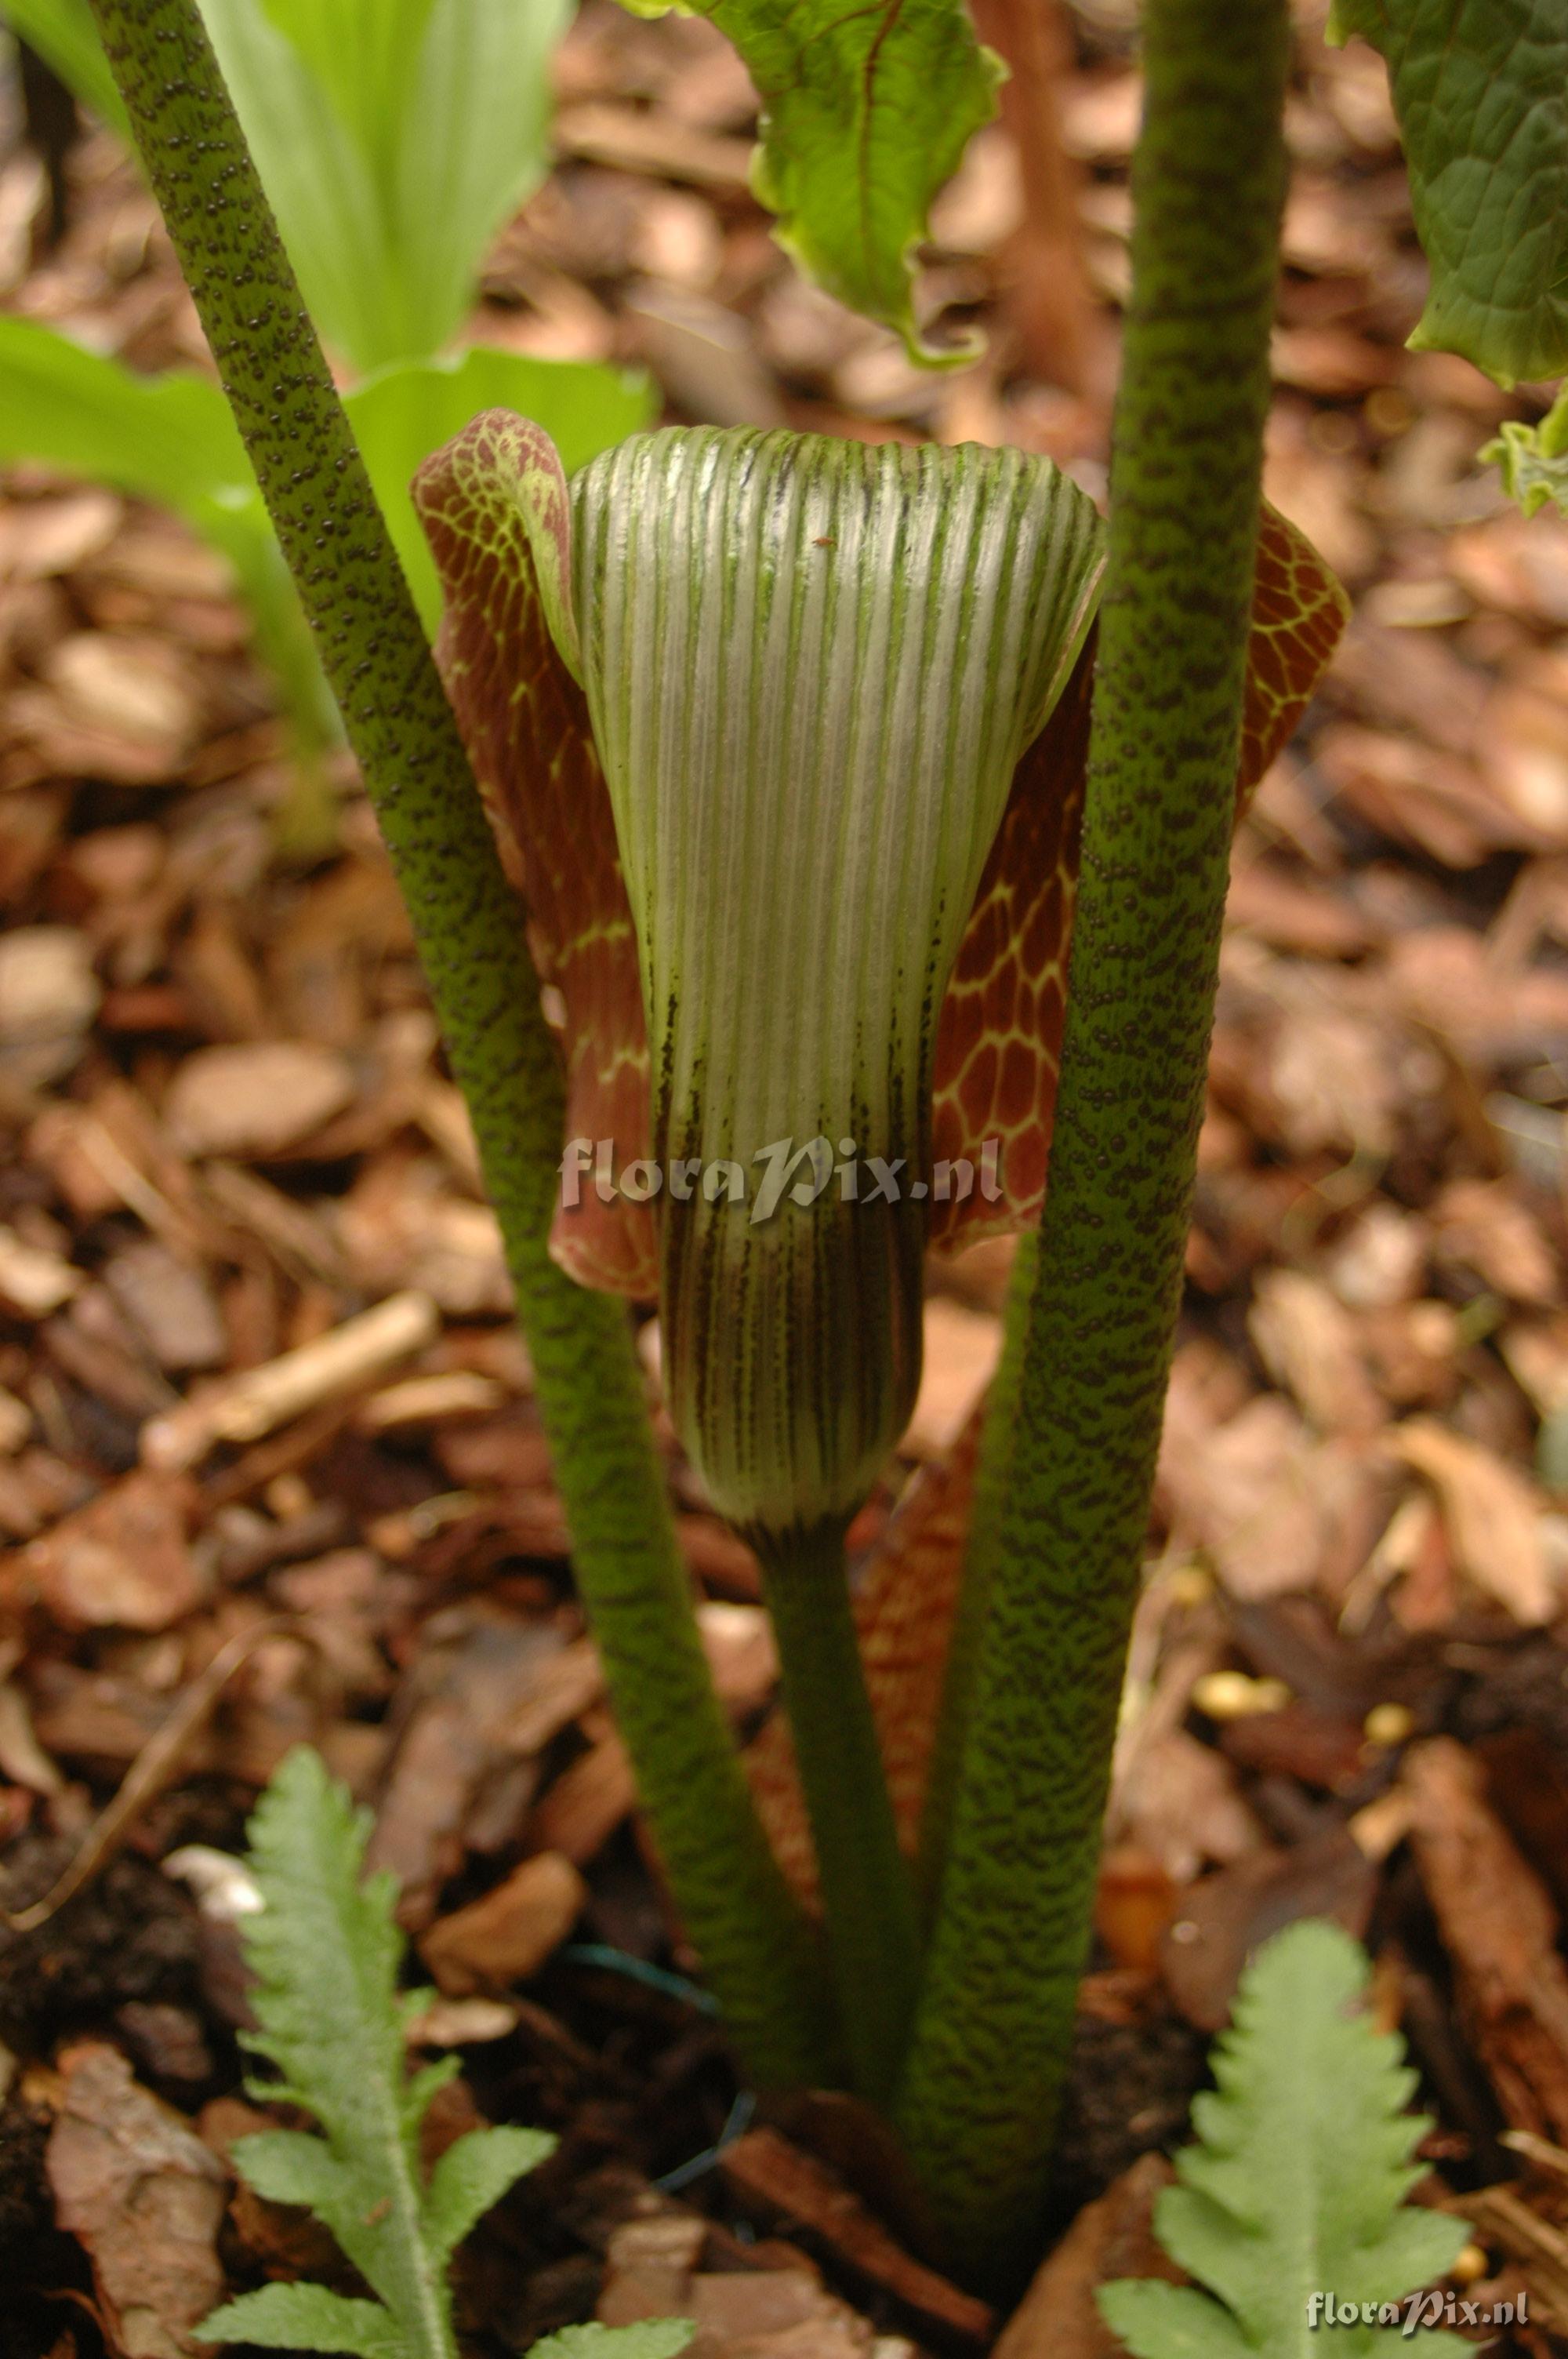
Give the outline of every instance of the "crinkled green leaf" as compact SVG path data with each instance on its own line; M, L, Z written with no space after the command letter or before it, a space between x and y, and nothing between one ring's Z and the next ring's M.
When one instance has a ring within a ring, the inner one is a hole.
M913 307L914 256L935 197L957 168L971 134L994 114L1000 62L979 44L962 0L876 0L850 8L838 0L691 0L691 7L723 31L746 65L763 108L752 181L758 199L779 217L776 236L807 273L838 299L897 331L914 360L948 366L974 359L975 340L935 349L921 338ZM663 15L671 0L624 0L638 15Z
M1225 2359L1250 2353L1274 2359L1311 2359L1325 2347L1325 2331L1313 2326L1309 2297L1331 2291L1346 2303L1393 2303L1447 2271L1469 2232L1450 2215L1408 2207L1405 2200L1422 2169L1411 2156L1428 2123L1405 2110L1416 2084L1396 2036L1377 2032L1364 2012L1368 1973L1363 1951L1337 1926L1315 1920L1292 1926L1264 1946L1243 1976L1230 2027L1212 2053L1217 2089L1194 2100L1197 2142L1176 2156L1178 2181L1155 2204L1155 2230L1163 2247L1208 2293L1127 2279L1100 2288L1100 2309L1138 2359ZM1468 2347L1458 2336L1427 2331L1424 2343L1394 2326L1335 2327L1329 2341L1349 2359L1415 2348L1459 2354Z
M531 2359L676 2359L690 2343L696 2329L689 2321L661 2320L612 2328L592 2323L569 2327L531 2346Z
M130 126L100 40L89 0L4 0L0 20L27 42L85 105L128 141Z
M536 419L555 440L568 473L650 422L658 402L647 377L590 364L540 359L478 345L451 359L395 366L377 373L345 397L351 421L391 533L427 629L434 636L442 607L436 571L407 491L417 466L483 410L503 407Z
M301 2353L359 2354L359 2359L416 2359L389 2314L379 2303L349 2298L310 2282L272 2284L239 2296L212 2312L194 2332L203 2340Z
M1499 437L1486 446L1479 454L1483 462L1495 462L1498 466L1505 490L1530 518L1551 502L1568 515L1568 387L1564 387L1545 417L1532 426L1515 419L1503 424Z
M1556 375L1568 367L1568 13L1561 0L1336 0L1334 34L1365 36L1385 57L1408 158L1416 225L1433 273L1429 299L1411 344L1459 352L1504 385Z
M906 1420L918 1375L934 1041L944 990L1022 746L1036 735L1072 669L1097 596L1102 532L1091 501L1048 462L1011 451L865 444L781 432L699 429L634 437L588 467L573 483L574 589L585 685L636 931L654 1086L650 1152L665 1172L700 1165L702 1186L660 1206L664 1357L673 1416L721 1511L758 1538L852 1514ZM827 1171L852 1139L866 1183L854 1202ZM730 1200L726 1164L745 1193Z

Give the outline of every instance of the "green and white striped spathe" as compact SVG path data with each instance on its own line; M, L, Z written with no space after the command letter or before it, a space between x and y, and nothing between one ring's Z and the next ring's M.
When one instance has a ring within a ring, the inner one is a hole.
M741 1166L749 1201L663 1202L662 1299L671 1413L721 1509L759 1540L851 1516L907 1418L919 1375L920 1266L927 1213L908 1186L925 1173L932 1049L942 995L1019 757L1059 695L1088 626L1099 564L1099 527L1090 500L1050 464L1012 451L864 445L782 432L696 429L634 437L592 462L574 483L574 593L595 737L607 777L637 932L654 1079L653 1153ZM809 1206L785 1200L770 1221L752 1221L763 1149L818 1138L903 1165L899 1201L846 1202L837 1178Z

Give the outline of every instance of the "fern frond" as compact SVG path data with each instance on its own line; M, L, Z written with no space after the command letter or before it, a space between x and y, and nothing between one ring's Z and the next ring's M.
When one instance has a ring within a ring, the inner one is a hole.
M456 2245L518 2177L535 2167L556 2144L546 2133L505 2126L477 2129L456 2140L426 2180L419 2155L419 2128L433 2094L459 2067L454 2058L408 2075L397 1981L406 1945L395 1920L395 1881L362 1874L370 1824L313 1750L301 1746L286 1756L250 1821L250 1863L266 1906L246 1922L246 1956L256 1980L251 2001L257 2027L245 2044L276 2067L282 2080L254 2084L259 2097L289 2101L315 2116L322 2135L280 2128L237 2141L233 2160L253 2189L269 2200L308 2207L330 2230L378 2299L347 2299L316 2284L274 2285L237 2298L203 2322L202 2336L301 2352L356 2353L363 2359L457 2359L445 2266Z
M1406 2207L1405 2199L1422 2171L1411 2156L1428 2122L1405 2111L1416 2083L1396 2036L1377 2032L1362 2009L1368 1976L1364 1952L1336 1926L1316 1920L1288 1928L1260 1951L1241 1980L1231 2025L1213 2054L1216 2090L1194 2101L1197 2142L1176 2157L1177 2183L1157 2201L1154 2228L1164 2249L1206 2292L1150 2280L1119 2280L1099 2289L1101 2312L1137 2359L1322 2359L1325 2336L1313 2328L1310 2297L1329 2292L1344 2304L1390 2306L1449 2268L1468 2232L1451 2216ZM1343 2359L1418 2351L1459 2353L1470 2347L1455 2335L1373 2322L1336 2329L1331 2340Z

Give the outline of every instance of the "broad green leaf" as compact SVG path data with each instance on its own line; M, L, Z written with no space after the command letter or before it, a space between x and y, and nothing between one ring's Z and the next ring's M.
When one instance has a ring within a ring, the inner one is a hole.
M848 9L838 0L691 0L691 6L726 34L745 64L763 106L752 180L758 199L779 217L776 236L806 272L838 299L897 331L914 358L932 365L962 364L977 355L975 341L934 349L919 334L913 309L913 261L935 197L955 170L972 133L992 116L1002 67L976 39L963 0L876 0ZM663 15L671 0L625 0L636 14Z
M234 2158L241 2174L258 2194L274 2202L308 2208L328 2222L344 2200L347 2182L344 2169L321 2137L297 2130L279 2129L257 2133L234 2142Z
M336 743L340 724L298 602L225 398L214 381L187 370L143 376L35 321L0 317L0 460L39 462L169 506L219 549L231 561L255 621L260 649L278 678L303 749L308 752Z
M1020 755L1059 697L1087 629L1098 585L1101 532L1091 502L1054 467L1011 451L871 446L792 434L700 429L634 437L585 468L572 484L575 602L594 738L604 770L636 933L653 1075L652 1153L665 1171L699 1168L703 1188L662 1208L661 1316L671 1413L719 1507L741 1529L761 1537L852 1514L906 1420L918 1376L932 1060L937 1010ZM865 1196L850 1202L830 1172L849 1139L866 1166Z
M690 2321L660 2320L615 2328L591 2323L567 2328L531 2346L531 2359L677 2359L690 2343L696 2331Z
M1427 2122L1405 2111L1416 2083L1396 2036L1377 2032L1364 2012L1369 1972L1359 1947L1333 1924L1314 1920L1292 1926L1261 1949L1241 1981L1230 2031L1217 2042L1211 2060L1217 2089L1194 2100L1195 2143L1176 2156L1178 2183L1157 2200L1155 2231L1169 2255L1214 2298L1218 2315L1208 2343L1193 2339L1198 2296L1129 2279L1102 2288L1098 2299L1108 2321L1141 2359L1186 2359L1201 2352L1267 2354L1267 2359L1314 2359L1325 2337L1313 2321L1311 2296L1330 2291L1346 2303L1393 2303L1445 2273L1468 2235L1462 2221L1405 2204L1422 2169L1410 2158ZM1353 2359L1414 2347L1459 2354L1469 2347L1456 2335L1429 2332L1424 2345L1390 2324L1334 2328L1331 2343Z
M1483 448L1481 461L1498 463L1505 490L1530 518L1550 502L1568 515L1568 388L1563 388L1545 417L1532 427L1518 420L1504 422L1498 438Z
M1459 352L1502 384L1553 376L1568 368L1568 15L1560 0L1336 0L1333 35L1360 34L1379 49L1387 62L1409 165L1416 226L1433 271L1430 298L1411 345Z
M204 16L307 301L325 340L361 373L438 353L456 332L472 299L474 277L489 240L544 173L549 58L567 18L567 0L202 0Z
M257 0L264 13L293 45L330 98L333 107L386 187L395 182L395 138L417 85L422 49L436 0Z
M546 170L550 57L569 16L569 0L200 0L202 14L302 291L323 339L358 374L438 353L461 325L486 245ZM6 16L91 106L129 136L87 0L6 0Z
M300 2353L359 2354L359 2359L417 2359L387 2311L379 2303L345 2297L311 2282L276 2283L240 2295L211 2314L194 2332L203 2340Z
M189 512L196 502L254 481L221 387L192 371L170 371L156 377L141 375L36 321L0 316L0 460L37 460Z
M89 0L4 0L0 18L38 52L83 104L128 141L129 127L121 100L100 40Z
M440 593L436 571L407 494L419 462L449 441L481 411L502 407L537 419L557 443L568 473L651 420L657 400L648 379L591 364L549 361L477 345L453 359L398 366L378 373L345 397L351 419L406 575L432 636L440 616Z

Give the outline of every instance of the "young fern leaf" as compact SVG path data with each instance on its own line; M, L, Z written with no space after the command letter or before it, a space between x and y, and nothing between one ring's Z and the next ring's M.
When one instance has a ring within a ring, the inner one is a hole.
M553 2149L549 2134L505 2125L470 2131L449 2148L426 2179L419 2158L419 2128L434 2093L460 2069L449 2057L408 2078L396 1983L404 1945L393 1914L396 1886L388 1875L362 1879L369 1823L309 1747L287 1756L250 1822L251 1864L267 1906L247 1923L246 1953L257 1981L252 2003L259 2028L245 2044L276 2066L282 2080L254 2084L257 2096L295 2104L314 2115L324 2135L277 2129L238 2141L233 2158L249 2185L267 2200L307 2207L325 2223L377 2299L347 2299L316 2285L276 2285L239 2297L210 2316L203 2336L282 2349L360 2353L363 2359L457 2359L445 2266L454 2247L508 2188Z
M568 2327L533 2346L531 2359L675 2359L690 2343L694 2330L690 2322L679 2320L658 2320L615 2329L594 2323Z
M1409 2351L1459 2353L1471 2347L1459 2337L1427 2328L1406 2332L1401 2299L1449 2268L1469 2233L1452 2216L1406 2206L1405 2197L1422 2171L1410 2158L1427 2121L1404 2111L1416 2083L1395 2036L1378 2032L1361 2010L1369 1976L1359 1947L1333 1924L1312 1920L1287 1929L1262 1950L1243 1976L1229 2029L1212 2058L1217 2090L1195 2098L1193 2112L1199 2140L1176 2157L1178 2181L1156 2203L1155 2231L1169 2255L1209 2291L1152 2280L1118 2280L1099 2289L1101 2312L1135 2359L1306 2359L1324 2348L1313 2295L1374 2309L1371 2321L1334 2329L1333 2348L1348 2359Z
M1504 489L1530 518L1550 503L1568 516L1568 390L1562 390L1546 416L1532 426L1515 419L1504 422L1498 438L1485 446L1479 454L1482 462L1498 465Z

